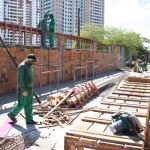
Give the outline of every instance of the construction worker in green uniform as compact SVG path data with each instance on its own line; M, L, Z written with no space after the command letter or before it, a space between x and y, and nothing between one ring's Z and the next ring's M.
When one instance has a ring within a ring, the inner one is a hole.
M33 119L32 114L32 110L33 92L33 84L34 78L32 65L36 62L38 61L35 56L34 54L29 54L25 60L18 66L18 82L17 86L18 98L18 102L14 107L8 114L9 118L15 123L17 122L16 117L16 116L24 107L24 110L26 118L26 124L36 124L36 123Z
M46 39L48 31L47 27L47 23L48 13L45 13L45 14L42 20L39 22L38 27L39 28L41 29L41 44L42 46L46 46Z
M142 55L141 58L140 67L141 65L142 71L143 72L149 70L147 68L147 64L146 60L147 60L146 56Z
M53 14L51 14L49 15L51 20L50 19L49 28L49 39L50 47L53 47L54 45L54 34L55 26L55 22Z

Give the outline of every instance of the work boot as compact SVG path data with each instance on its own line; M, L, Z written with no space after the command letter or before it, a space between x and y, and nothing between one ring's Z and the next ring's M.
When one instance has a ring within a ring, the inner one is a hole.
M9 113L7 114L9 118L14 122L12 123L16 123L17 121L18 120L14 117L12 117Z
M26 124L37 124L37 122L33 120L26 122Z

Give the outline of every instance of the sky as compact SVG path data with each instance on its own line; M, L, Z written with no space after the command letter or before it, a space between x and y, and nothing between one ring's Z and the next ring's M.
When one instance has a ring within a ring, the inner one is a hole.
M150 0L105 0L105 23L104 21L105 26L112 26L121 28L125 29L129 29L130 31L134 31L142 36L149 38L150 38Z

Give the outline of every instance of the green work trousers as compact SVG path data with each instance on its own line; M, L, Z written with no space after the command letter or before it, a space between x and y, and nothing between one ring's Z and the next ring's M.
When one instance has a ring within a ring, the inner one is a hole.
M21 92L19 95L19 99L20 97L18 104L17 103L14 107L9 113L11 117L15 117L24 107L24 110L26 118L26 122L28 122L32 120L33 119L32 115L32 112L33 108L32 110L33 95L33 87L29 87L27 88L28 96L21 95L23 94Z
M53 47L54 45L54 32L49 32L49 39L50 47Z

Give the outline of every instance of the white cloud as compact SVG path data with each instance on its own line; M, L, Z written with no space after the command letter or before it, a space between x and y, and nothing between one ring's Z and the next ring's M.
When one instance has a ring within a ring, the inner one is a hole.
M105 26L111 25L116 27L120 27L133 30L134 31L141 34L143 36L145 36L150 38L150 2L145 5L142 5L138 2L141 0L105 0Z

